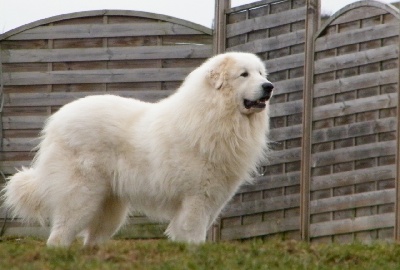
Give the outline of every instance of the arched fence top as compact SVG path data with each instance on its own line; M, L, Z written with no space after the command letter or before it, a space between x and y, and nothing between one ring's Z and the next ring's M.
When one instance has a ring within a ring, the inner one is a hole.
M204 33L205 34L212 35L212 30L204 26L188 21L170 16L154 13L140 11L124 10L97 10L93 11L84 11L58 15L43 19L32 22L21 26L6 32L0 35L0 41L22 32L36 27L60 21L65 20L78 18L82 18L96 16L122 16L139 17L163 21L172 23L184 26Z
M400 19L400 14L399 9L392 5L373 0L360 0L362 1L355 2L344 7L332 15L330 17L320 28L316 33L313 38L318 38L326 29L329 26L337 19L345 13L358 8L365 7L373 7L381 9L386 11L394 16L398 19Z

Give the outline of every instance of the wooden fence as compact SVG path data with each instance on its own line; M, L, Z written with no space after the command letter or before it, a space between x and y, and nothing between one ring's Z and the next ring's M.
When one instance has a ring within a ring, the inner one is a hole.
M31 150L37 143L37 136L46 118L64 104L80 97L93 94L110 93L136 98L147 101L155 101L170 95L180 84L185 76L212 54L212 31L208 28L185 21L161 15L142 12L122 11L94 11L68 14L39 21L0 35L2 84L1 137L0 170L6 175L14 173L16 168L29 164L34 154ZM148 220L142 217L131 220L136 225L125 228L126 233L143 236L162 235L162 230L156 225L147 226ZM18 220L6 223L6 234L28 234L33 232L41 234L47 234L47 229L42 230L37 227L21 227ZM0 227L5 218L5 209L0 208ZM139 228L144 223L146 230Z
M343 241L383 239L393 238L396 225L395 217L396 179L396 161L398 140L396 134L398 123L398 110L397 106L399 74L399 11L393 7L377 2L364 1L347 6L329 20L315 35L313 73L308 77L313 86L308 94L312 99L312 107L307 108L311 123L307 128L311 135L306 143L310 145L311 153L306 156L310 165L307 172L309 176L309 202L305 202L309 209L309 228L308 237L316 241Z
M384 239L400 239L399 178L399 158L400 146L398 133L399 31L400 19L399 10L393 6L369 0L357 2L340 10L320 27L320 0L263 0L237 7L230 7L230 0L216 0L215 32L213 37L209 29L184 21L160 15L139 12L117 11L88 12L65 15L37 22L0 35L2 84L2 143L0 167L5 174L14 173L14 167L27 164L32 157L31 149L45 118L66 102L85 95L108 92L153 101L169 95L179 84L186 74L211 54L227 51L249 51L257 54L264 60L269 72L269 79L275 84L274 95L271 101L271 156L261 167L254 185L244 186L223 211L219 221L209 233L210 240L225 240L277 236L323 242ZM149 236L159 235L162 231L159 225L152 224L151 230L137 232L138 224L149 224L146 218L136 218L136 225L125 230L126 235ZM17 221L5 223L7 235L25 230ZM0 209L0 223L5 220L5 211Z
M288 1L262 1L247 5L227 9L224 22L226 31L224 44L226 51L250 51L259 55L265 62L269 74L268 78L275 86L270 113L271 119L271 132L270 139L274 142L270 145L274 151L267 164L259 170L265 175L257 178L257 184L244 187L241 191L225 209L221 218L218 235L214 236L224 240L266 235L271 235L279 233L291 238L299 238L300 221L299 216L300 208L300 178L301 130L302 120L304 68L306 32L306 1Z
M230 8L229 1L220 0L217 6L226 10L218 16L217 28L226 30L217 34L215 45L218 52L237 50L251 51L262 57L270 73L269 78L276 85L271 107L271 136L273 152L265 167L260 168L261 176L257 177L255 185L243 187L223 212L220 222L214 231L214 238L223 240L248 238L258 236L272 236L328 242L370 241L376 239L398 239L399 215L396 205L398 175L398 161L399 143L396 135L398 123L399 35L399 10L393 6L373 1L360 1L341 9L319 28L320 2L316 0L265 0L238 7Z

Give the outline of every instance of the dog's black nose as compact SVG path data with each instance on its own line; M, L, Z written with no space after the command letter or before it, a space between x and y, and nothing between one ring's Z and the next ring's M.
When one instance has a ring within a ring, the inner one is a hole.
M268 82L262 84L262 89L263 87L264 92L269 93L271 93L274 87L272 83Z

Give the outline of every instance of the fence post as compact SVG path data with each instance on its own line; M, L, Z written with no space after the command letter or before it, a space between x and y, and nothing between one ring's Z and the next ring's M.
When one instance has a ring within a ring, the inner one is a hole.
M226 46L226 11L231 5L231 0L215 0L215 13L213 25L213 53L214 55L225 52ZM219 223L221 222L218 218L215 222L207 232L207 237L208 241L214 242L218 242L220 239L221 224Z
M399 168L400 164L400 124L399 120L400 114L400 52L398 55L398 70L397 95L398 100L397 107L397 112L396 118L397 116L396 139L396 163L395 161L396 167L395 190L396 193L395 198L395 217L394 240L396 241L400 241L400 182L399 184L400 178L400 172ZM400 51L400 29L399 31L399 53ZM399 22L400 25L400 19Z
M229 0L215 0L215 13L213 29L214 29L213 38L214 38L213 47L213 54L217 54L225 52L226 46L226 11L231 5L231 1Z
M314 34L319 29L320 16L319 18L320 10L320 0L307 0L306 30L305 51L305 55L303 105L303 116L302 123L303 127L302 148L302 157L300 187L300 228L302 240L309 241L310 213L309 215L310 195L311 153L312 120L313 81L314 59Z
M2 45L0 42L0 151L3 151L3 119L2 121L4 102L4 97L3 78L3 62L1 54L2 49ZM1 172L2 174L4 173L2 172Z

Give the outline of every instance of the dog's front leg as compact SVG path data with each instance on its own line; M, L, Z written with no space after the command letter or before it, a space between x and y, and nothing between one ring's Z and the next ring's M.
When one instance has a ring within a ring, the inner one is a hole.
M181 242L194 243L196 244L205 242L206 238L207 229L211 219L215 214L212 208L207 200L205 196L199 195L194 195L196 196L191 196L184 199L180 208L174 217L171 221L166 231L166 235L172 240Z

